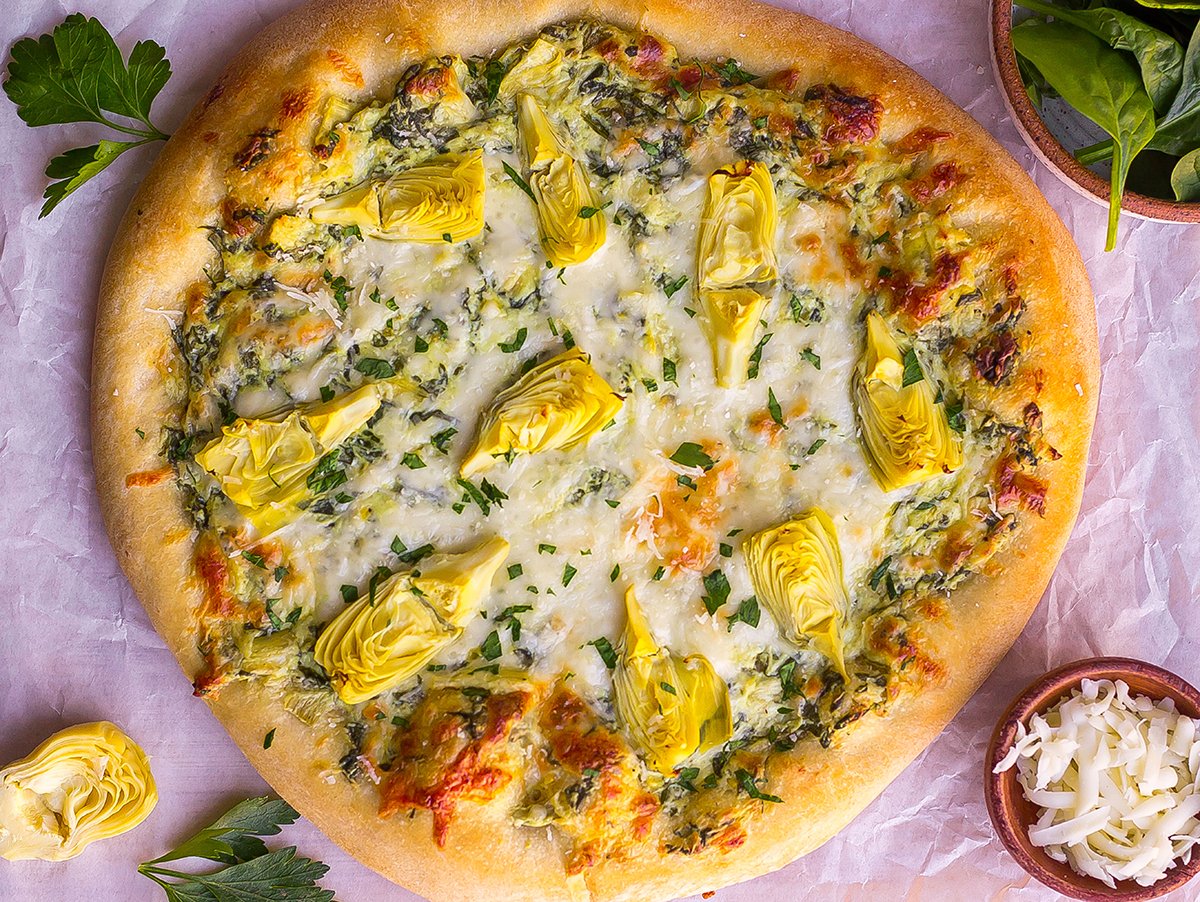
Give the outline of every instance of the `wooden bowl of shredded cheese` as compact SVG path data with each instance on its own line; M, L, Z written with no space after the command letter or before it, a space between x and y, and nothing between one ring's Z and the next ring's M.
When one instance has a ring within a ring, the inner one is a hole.
M1011 855L1037 880L1067 897L1088 900L1151 900L1179 888L1200 871L1200 841L1200 692L1183 679L1159 667L1128 658L1104 657L1074 662L1041 677L1020 694L997 724L985 758L985 799L993 825Z

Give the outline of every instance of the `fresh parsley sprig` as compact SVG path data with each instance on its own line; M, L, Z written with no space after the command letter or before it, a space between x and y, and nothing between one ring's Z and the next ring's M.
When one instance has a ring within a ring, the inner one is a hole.
M282 825L294 824L299 814L283 800L264 798L246 799L167 854L138 866L138 872L163 888L169 902L232 902L277 900L291 902L331 902L334 892L318 887L317 882L329 870L325 864L296 855L296 847L292 846L269 852L259 837L279 834ZM207 874L190 874L161 866L185 858L198 858L225 864L226 868Z
M39 218L46 216L64 199L130 149L169 137L149 120L151 104L172 74L162 46L150 40L137 43L125 61L111 35L98 20L77 13L69 15L52 33L14 43L3 91L16 104L19 117L31 127L80 122L96 122L131 137L131 141L103 139L97 144L75 148L51 159L44 174L54 180L46 188Z

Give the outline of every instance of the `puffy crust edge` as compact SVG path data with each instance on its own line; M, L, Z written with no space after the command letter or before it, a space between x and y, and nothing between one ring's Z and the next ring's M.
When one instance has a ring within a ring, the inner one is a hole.
M443 851L433 845L428 817L377 819L373 793L336 779L326 782L312 753L321 737L244 684L225 689L211 707L252 763L274 787L334 840L376 871L434 900L497 898L496 863L506 862L505 899L664 899L727 885L770 871L817 847L848 823L937 735L994 668L1020 632L1048 582L1078 512L1098 387L1098 355L1093 299L1082 262L1068 232L1016 162L974 121L913 72L871 45L811 18L743 0L490 0L446 6L426 0L341 0L302 6L266 29L241 51L166 147L130 205L112 248L101 286L93 363L92 450L104 518L118 559L155 625L190 677L202 665L194 644L192 613L203 595L190 567L194 535L171 481L126 489L126 474L162 467L154 435L139 440L134 429L177 419L182 400L167 387L178 366L167 320L157 310L181 310L187 288L213 254L198 224L212 222L224 194L223 169L248 134L272 120L284 93L305 86L333 88L354 99L390 89L408 63L435 52L486 53L531 34L551 22L588 15L662 34L684 53L704 58L734 56L754 72L795 66L812 81L831 81L881 97L884 137L897 137L922 124L953 133L935 152L971 172L971 186L959 189L955 217L971 223L976 235L1022 263L1022 285L1030 304L1021 324L1040 339L1025 350L1023 372L1038 372L1049 439L1063 457L1042 466L1051 486L1044 517L1028 523L990 569L954 594L947 617L927 628L928 650L945 665L940 682L897 703L886 717L866 717L829 752L804 748L774 761L771 786L787 803L768 806L751 820L746 845L732 853L660 856L653 848L625 862L608 862L571 881L564 876L559 852L545 834L513 827L496 810L465 806ZM272 749L262 750L262 736L275 727Z

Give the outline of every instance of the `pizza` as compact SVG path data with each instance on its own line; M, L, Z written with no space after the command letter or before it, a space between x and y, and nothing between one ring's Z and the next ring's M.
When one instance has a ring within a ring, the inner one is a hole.
M271 27L240 54L167 146L127 213L104 275L94 355L95 465L108 528L125 573L193 684L268 782L364 864L432 899L665 898L718 887L780 867L834 835L932 740L1008 650L1041 595L1076 516L1098 387L1094 309L1084 269L1068 233L1014 161L964 113L883 52L807 17L744 2L410 4L365 0L306 6Z

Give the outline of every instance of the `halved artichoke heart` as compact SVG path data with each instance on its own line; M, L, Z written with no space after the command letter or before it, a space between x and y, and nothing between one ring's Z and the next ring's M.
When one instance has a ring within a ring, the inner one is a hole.
M936 403L932 383L926 378L904 387L904 359L895 337L881 316L873 311L866 319L866 346L854 373L853 392L866 460L877 483L885 491L890 491L954 471L962 465L962 453L958 438L951 429L943 406Z
M518 129L530 187L535 199L543 249L551 263L558 268L584 262L604 244L606 233L606 218L598 210L601 204L588 179L584 167L568 152L538 102L527 93L517 96ZM598 211L585 218L579 214L586 208Z
M482 419L478 438L461 466L461 475L468 476L491 467L497 458L513 453L529 454L547 450L566 449L579 445L608 424L620 408L623 400L593 368L587 355L576 347L533 368L510 387L499 393Z
M748 360L753 348L757 324L766 301L765 292L778 277L774 245L777 217L774 187L766 165L744 161L715 171L708 179L708 194L699 233L697 287L705 313L704 321L713 352L717 383L725 388L745 382Z
M745 542L744 552L755 593L771 613L784 637L798 646L812 648L831 660L842 675L846 676L842 634L848 611L848 598L844 584L842 558L834 523L822 509L814 508L799 517L753 535Z
M336 447L365 425L379 407L383 390L377 384L369 384L330 401L293 410L280 419L238 419L194 456L198 464L214 476L223 491L260 532L266 533L278 528L299 514L297 503L308 494L306 481L325 453Z
M506 101L514 98L517 94L534 90L544 91L569 79L569 72L563 65L563 54L558 45L539 36L517 62L513 64L501 81L497 90L498 98Z
M125 833L146 819L158 801L155 783L145 751L111 722L94 722L72 726L51 736L26 757L0 770L0 857L11 860L34 859L57 861L73 858L92 842Z
M687 758L725 743L732 736L732 719L727 685L702 655L680 656L657 644L632 588L625 593L627 621L613 680L616 711L630 738L652 768L666 775Z
M461 155L447 155L380 180L372 180L333 197L314 207L310 214L314 222L358 226L365 233L378 238L430 243L463 241L479 234L484 224L485 174L480 150Z
M745 287L715 290L700 290L700 297L712 352L717 385L730 388L746 380L749 362L755 343L754 339L767 299L755 289Z
M346 704L358 704L389 690L415 675L436 655L460 637L466 624L476 615L494 575L507 556L510 546L503 538L493 537L467 553L434 556L423 562L418 575L412 571L395 574L375 589L374 598L364 596L341 612L321 631L314 649L315 659L326 671L337 694Z

